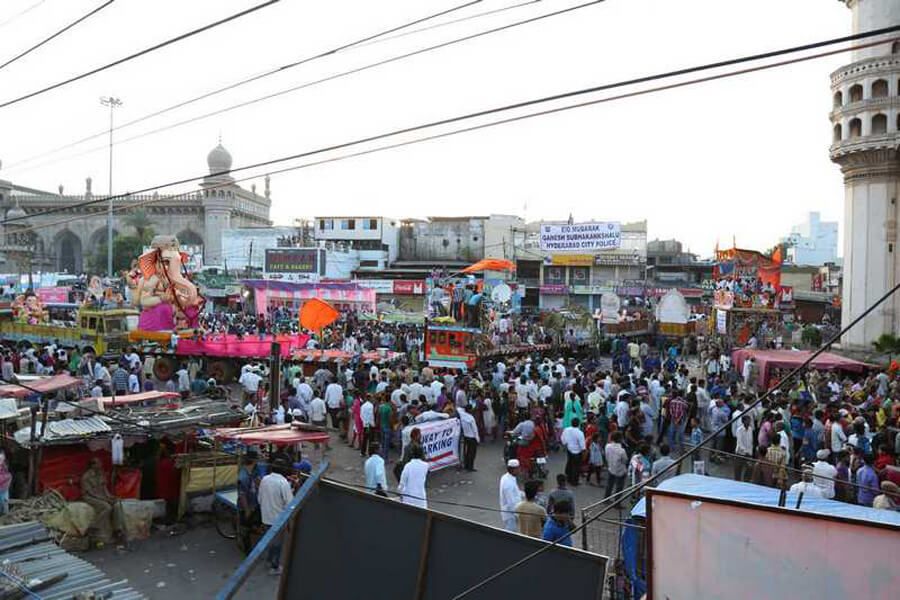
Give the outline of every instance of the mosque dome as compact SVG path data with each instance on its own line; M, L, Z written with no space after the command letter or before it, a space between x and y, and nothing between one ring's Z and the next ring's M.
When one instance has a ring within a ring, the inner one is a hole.
M6 219L22 219L27 218L27 214L25 210L21 208L17 202L15 206L10 209L6 214Z
M217 173L225 173L230 171L232 164L232 155L224 148L220 142L217 146L210 151L207 157L207 161L210 174Z

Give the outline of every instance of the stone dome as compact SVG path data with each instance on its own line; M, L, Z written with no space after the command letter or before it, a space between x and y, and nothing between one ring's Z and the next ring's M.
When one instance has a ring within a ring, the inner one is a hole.
M217 146L210 151L207 157L207 161L210 174L229 172L232 165L232 155L224 148L220 142Z
M21 208L17 202L15 206L9 209L6 215L6 219L22 219L27 218L27 214L25 210Z

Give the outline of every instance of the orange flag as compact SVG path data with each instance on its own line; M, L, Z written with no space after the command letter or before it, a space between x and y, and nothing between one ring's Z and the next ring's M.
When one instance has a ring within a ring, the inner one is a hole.
M300 323L302 327L308 330L318 332L335 321L338 317L339 313L335 308L325 301L318 298L313 298L306 301L300 311Z

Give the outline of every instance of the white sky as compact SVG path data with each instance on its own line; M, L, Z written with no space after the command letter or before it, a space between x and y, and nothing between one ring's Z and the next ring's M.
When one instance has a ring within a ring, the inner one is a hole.
M679 238L693 251L708 255L718 241L765 249L814 209L827 220L842 219L843 188L839 169L829 161L829 72L852 59L846 54L782 69L596 106L272 177L275 224L317 215L431 216L526 212L527 219L625 220L648 219L649 237ZM479 109L656 72L849 34L852 13L837 0L609 0L602 4L426 54L118 146L114 157L116 193L206 172L205 158L220 133L237 166ZM62 89L0 110L0 177L23 185L82 194L85 176L93 176L95 193L107 190L107 153L103 150L30 168L13 163L106 128L108 116L97 97L112 94L125 100L116 117L124 121L256 73L464 2L460 0L283 0L271 8ZM1 102L253 5L263 0L118 0L115 4L37 52L0 72ZM396 54L569 5L579 0L545 0L533 6L335 55L116 133L123 137ZM41 6L0 30L0 62L99 4L103 0L46 0ZM35 0L1 0L0 21L30 5ZM512 4L519 0L486 0L454 17ZM103 147L105 137L77 149Z

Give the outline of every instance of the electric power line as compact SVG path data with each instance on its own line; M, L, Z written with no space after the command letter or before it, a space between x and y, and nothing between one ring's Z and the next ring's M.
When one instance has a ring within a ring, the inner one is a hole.
M92 10L36 44L32 46L10 59L0 65L0 70L6 67L33 52L92 16L112 4L116 0L107 0L106 2Z
M3 27L9 24L28 13L37 8L41 5L47 1L45 0L38 0L38 1L22 10L14 14L6 19L0 23L0 27Z
M391 57L268 94L163 126L138 134L118 140L116 145L125 143L190 124L195 122L278 97L409 58L510 29L598 4L606 0L592 0L592 1L569 7L450 40ZM169 107L119 126L124 127L131 125L229 89L245 83L239 82L207 94ZM24 170L29 170L55 163L61 160L75 158L106 149L105 145L95 147L70 155L28 167ZM32 160L101 136L106 132L93 135L63 147L13 164L19 165ZM265 73L245 81L258 79L272 73Z
M817 54L676 83L534 112L368 149L267 172L273 175L338 161L443 138L455 135L593 105L672 89L802 62L891 42L882 40ZM718 68L722 63L688 68L555 95L484 110L389 132L292 155L248 165L221 172L174 181L115 196L112 199L119 199L168 187L192 182L199 179L270 166L276 164L338 150L416 131L453 123L460 121L589 93L632 85L636 82L643 82L674 77L685 72L694 72ZM8 218L0 221L0 225L109 201L102 197L62 207L53 208L19 217ZM725 61L730 64L741 63L756 60L758 56L782 55L799 51L794 48ZM900 25L890 28L848 36L857 39L881 35L900 30ZM836 39L798 47L802 49L844 42L847 38ZM158 198L135 202L131 207L162 201L167 198ZM259 173L248 177L231 181L214 187L219 187L259 177ZM61 222L27 227L24 231L53 226ZM85 215L80 217L70 217L62 223L92 216Z
M0 103L0 108L4 108L86 78L168 46L230 22L279 2L281 0L267 0L267 1L224 18L179 35L129 55L80 74L33 91L21 96Z
M485 11L471 15L439 23L375 40L361 44L361 47L377 44L420 33L484 17L501 13L541 2L543 0L528 0L519 3Z
M679 467L684 460L699 452L702 447L713 441L718 434L724 432L742 417L743 413L732 417L725 423L679 457L670 465L655 475L606 498L605 502L609 503L606 508L587 519L571 530L570 535L578 532L610 510L616 504L630 495L641 490L668 473ZM812 362L873 311L900 289L899 282L839 332L816 350L800 365L792 370L784 376L764 394L745 407L745 413L759 405L777 390L779 390L803 372ZM529 554L468 588L455 596L451 600L460 600L495 580L505 575L557 545L557 540Z
M383 36L469 7L484 0L473 0L386 30L317 54L257 73L227 85L160 109L114 127L113 132L123 129L219 94L285 71L289 69L333 55L345 50L379 42ZM50 150L7 165L7 171L18 166L104 136L108 134L108 129L85 137ZM91 149L67 158L72 158L96 151ZM57 162L55 159L35 166L44 166ZM530 0L534 2L541 0Z

